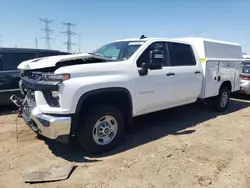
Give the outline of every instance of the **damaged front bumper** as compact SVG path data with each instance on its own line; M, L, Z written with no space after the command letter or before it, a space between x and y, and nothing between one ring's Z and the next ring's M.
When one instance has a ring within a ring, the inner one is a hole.
M32 96L36 90L41 90L45 91L52 90L57 90L58 86L58 83L45 83L41 81L34 80L26 77L22 77L22 79L19 84L20 89L22 94L24 95L24 99L20 99L20 98L14 95L10 98L15 105L19 107L19 117L21 116L26 122L26 123L34 132L50 139L54 139L61 142L66 143L69 141L70 132L72 119L70 115L46 114L41 111L38 106L36 102L35 96ZM45 104L47 100L43 100ZM41 95L40 98L38 97L41 102ZM24 88L27 88L25 92Z
M36 107L31 110L30 118L32 122L34 122L33 126L36 125L37 129L37 133L42 135L48 138L57 140L61 142L67 143L69 139L71 123L71 117L58 117L45 114L41 113L38 107Z
M25 113L25 112L22 106L20 106L22 99L19 98L15 96L12 96L11 99L16 105L20 107L20 114L22 117L26 122L26 123L33 131L50 139L54 139L61 142L66 143L68 143L70 134L71 120L72 122L71 117L65 117L54 115L48 115L41 112L38 107L34 106L30 111L30 114Z

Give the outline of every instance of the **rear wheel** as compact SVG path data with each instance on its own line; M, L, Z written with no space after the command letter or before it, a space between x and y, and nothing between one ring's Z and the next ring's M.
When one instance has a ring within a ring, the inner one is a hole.
M216 111L221 112L225 111L228 107L230 99L230 93L228 88L226 87L222 87L219 92L219 95L215 97L212 99L212 103L213 107Z
M90 109L87 114L84 114L84 119L81 120L81 125L79 125L79 129L77 132L77 137L80 144L85 150L91 153L95 154L99 154L110 150L114 148L119 144L123 137L124 133L124 119L122 114L118 108L112 105L106 104L99 104Z

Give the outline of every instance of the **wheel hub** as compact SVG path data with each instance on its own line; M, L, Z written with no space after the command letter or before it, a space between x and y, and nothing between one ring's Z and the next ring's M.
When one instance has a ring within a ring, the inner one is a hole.
M105 116L101 118L96 122L96 123L93 129L93 138L95 142L99 145L104 145L110 143L114 138L117 132L118 126L117 122L115 118L111 116Z
M110 126L108 122L104 121L106 122L102 122L99 126L98 130L98 134L101 136L107 136L105 135L109 134L111 126Z

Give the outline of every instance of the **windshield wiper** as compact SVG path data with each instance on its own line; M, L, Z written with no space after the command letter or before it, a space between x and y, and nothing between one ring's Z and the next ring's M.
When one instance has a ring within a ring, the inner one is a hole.
M87 54L93 55L105 57L105 56L99 53L98 53L91 52Z
M91 52L87 54L98 56L103 57L107 59L107 61L115 61L111 59L113 58L111 58L107 57L102 54L98 53Z

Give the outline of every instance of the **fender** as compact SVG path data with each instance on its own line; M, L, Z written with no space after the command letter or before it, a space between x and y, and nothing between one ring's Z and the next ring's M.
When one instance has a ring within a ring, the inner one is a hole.
M129 98L129 105L130 109L129 110L129 114L127 114L126 121L127 124L130 125L132 124L133 112L133 104L131 95L128 89L121 87L112 87L108 88L105 88L97 89L90 91L87 92L82 95L79 100L77 104L77 105L74 117L72 122L71 131L71 132L73 135L79 125L79 114L81 110L82 106L84 102L84 101L88 100L88 98L92 96L101 94L102 93L107 93L112 92L110 93L117 92L122 92L126 93Z
M227 86L230 91L231 92L232 92L233 86L230 80L224 80L220 85L218 92L218 95L222 86Z

